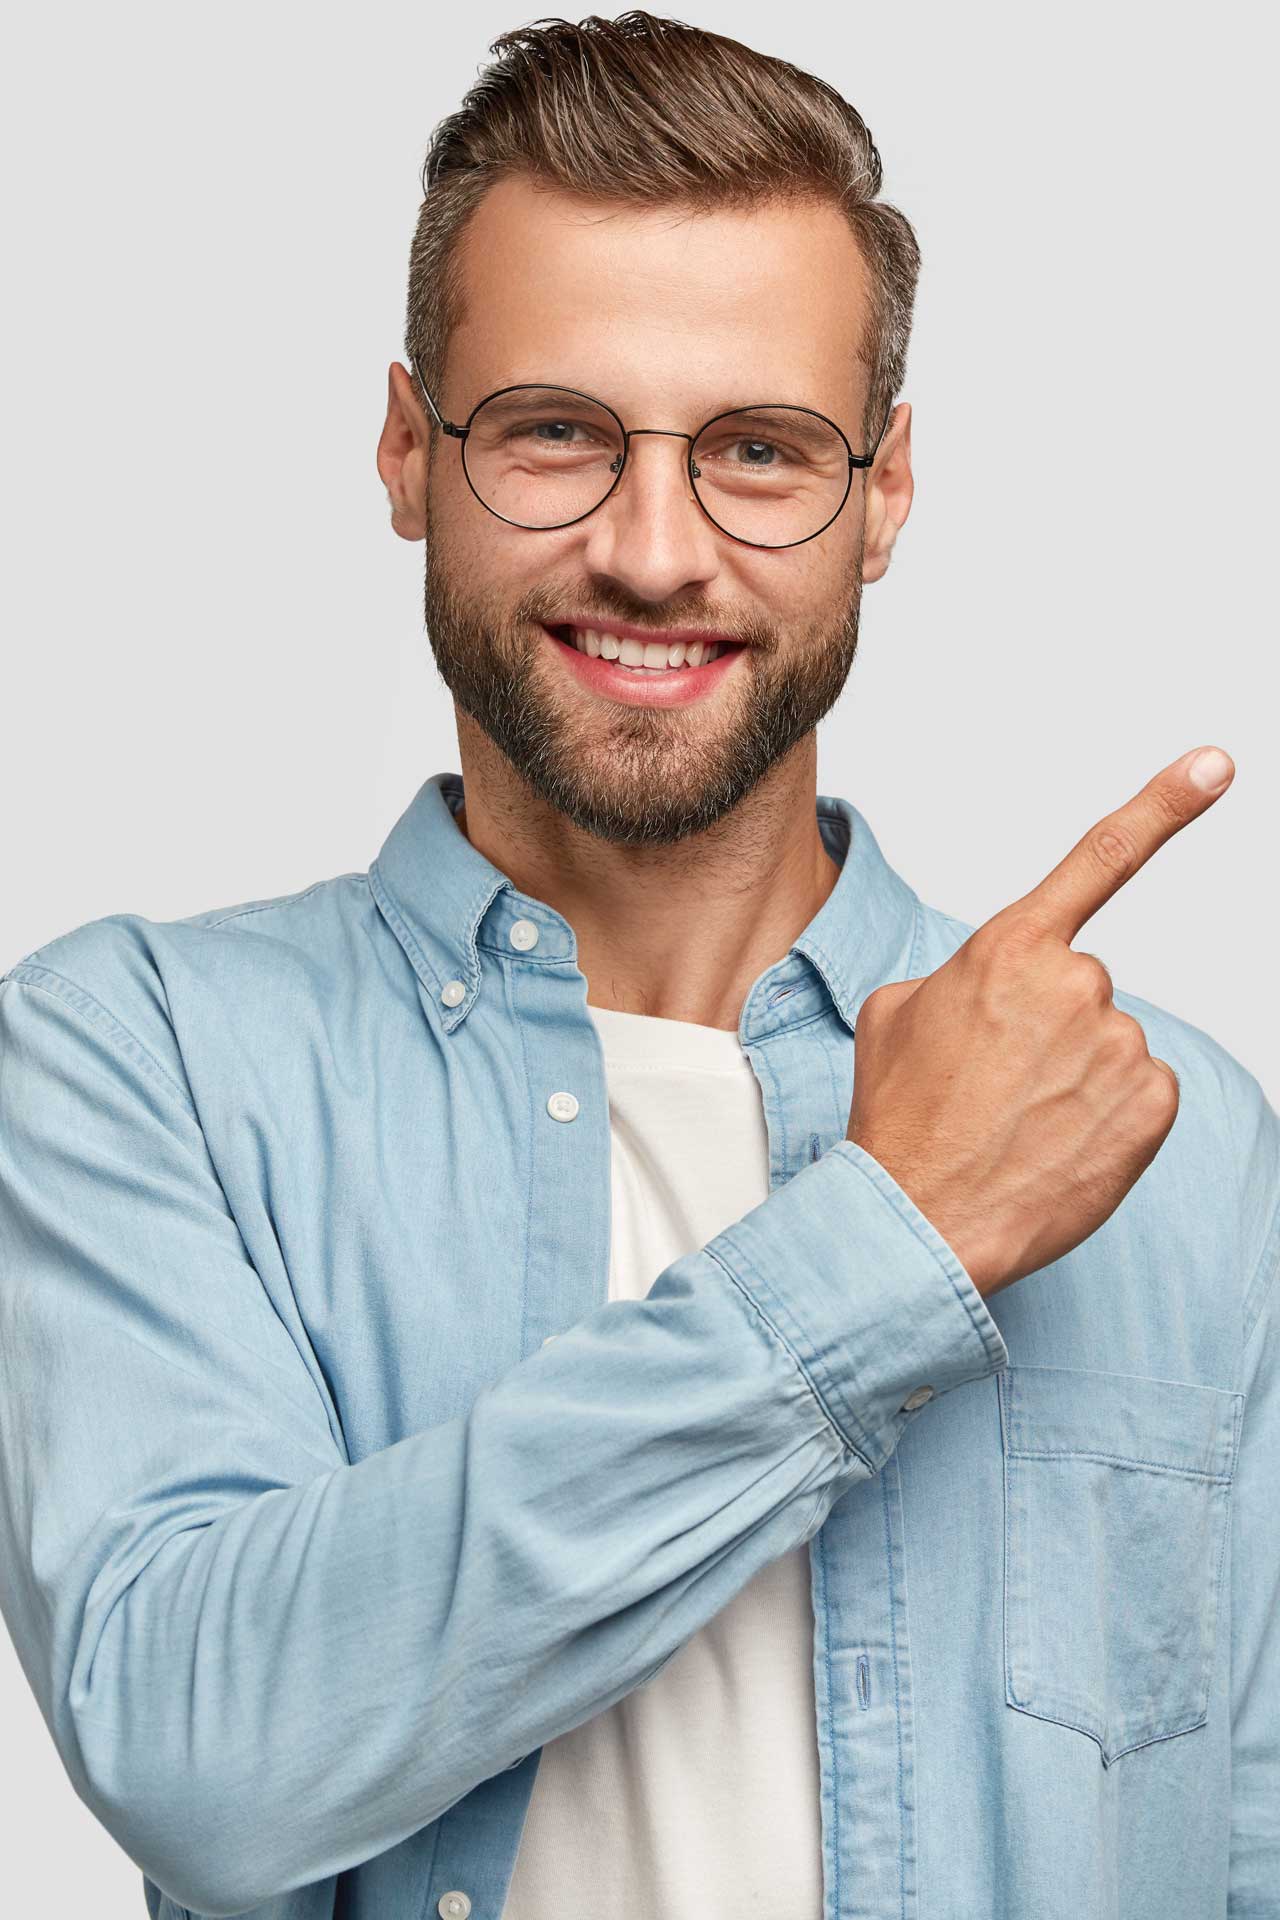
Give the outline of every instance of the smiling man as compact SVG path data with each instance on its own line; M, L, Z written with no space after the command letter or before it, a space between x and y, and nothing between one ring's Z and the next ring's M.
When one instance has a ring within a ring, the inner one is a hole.
M880 577L911 498L908 405L881 435L870 498L862 500L867 371L858 353L873 305L848 219L827 201L678 210L584 198L516 173L494 183L460 234L457 270L467 291L436 395L395 364L379 462L400 534L427 541L426 617L435 657L456 704L466 803L458 818L471 844L571 921L588 981L608 980L609 1004L648 1014L732 1029L752 979L815 913L837 880L815 816L816 726L842 691L855 652L862 579ZM434 409L468 427L431 434Z
M119 913L48 940L0 980L0 1605L74 1787L142 1869L151 1920L250 1913L262 1920L889 1920L1280 1914L1280 1412L1275 1277L1280 1258L1280 1123L1255 1078L1205 1032L1127 993L1074 940L1092 915L1231 783L1219 748L1182 752L981 928L929 908L888 864L862 811L816 791L816 735L855 659L862 587L883 577L911 503L910 406L899 401L919 255L859 114L814 76L699 29L637 13L519 28L433 138L410 269L406 364L393 364L377 462L398 534L425 543L426 629L456 715L461 769L425 779L367 870L167 923Z

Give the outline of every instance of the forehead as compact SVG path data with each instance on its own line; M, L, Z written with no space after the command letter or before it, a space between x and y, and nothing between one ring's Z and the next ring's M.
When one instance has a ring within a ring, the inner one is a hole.
M512 176L491 187L472 217L459 248L465 315L449 346L448 388L454 406L471 405L493 387L526 379L555 381L597 392L624 414L661 399L697 412L709 402L784 398L853 416L861 402L867 372L854 358L867 310L865 269L851 231L839 209L829 204L767 203L744 209L697 212L586 200Z

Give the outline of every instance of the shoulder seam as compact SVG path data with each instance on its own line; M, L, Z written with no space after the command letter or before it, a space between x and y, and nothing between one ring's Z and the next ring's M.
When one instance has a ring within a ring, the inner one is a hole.
M0 988L9 983L28 986L63 1002L106 1035L176 1097L188 1117L198 1126L199 1122L189 1095L138 1038L106 1007L77 983L49 968L25 960L13 966L0 980Z
M207 923L207 930L211 931L225 926L235 920L259 913L286 907L300 902L322 887L333 884L335 880L353 877L364 878L363 872L354 872L326 877L297 892L278 896L233 909L221 918Z

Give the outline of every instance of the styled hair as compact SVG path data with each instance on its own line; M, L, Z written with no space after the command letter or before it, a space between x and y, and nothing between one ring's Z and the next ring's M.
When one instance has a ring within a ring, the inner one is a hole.
M434 396L440 390L450 338L464 317L460 243L466 225L488 188L508 174L599 200L694 210L743 209L767 201L825 201L842 209L857 243L868 283L869 311L856 356L871 369L862 427L865 448L873 443L902 387L920 257L914 230L899 209L876 198L882 182L881 158L863 118L829 83L784 60L764 55L729 37L633 9L611 20L592 14L577 23L551 16L502 34L488 49L498 57L483 67L459 107L434 127L422 173L423 198L411 247L405 341Z

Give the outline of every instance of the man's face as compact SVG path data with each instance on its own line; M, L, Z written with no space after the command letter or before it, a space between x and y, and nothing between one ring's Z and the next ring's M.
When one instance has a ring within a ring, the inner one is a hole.
M854 659L863 573L864 509L860 469L840 517L814 540L784 549L750 547L717 530L698 505L687 474L688 441L654 434L633 438L620 484L598 509L569 527L533 531L509 525L485 510L467 486L457 443L439 438L426 479L426 620L436 662L457 706L489 736L535 793L587 832L618 844L665 845L709 827L735 807L836 702ZM433 395L445 418L462 422L485 394L522 382L575 387L608 403L626 425L693 432L720 410L770 400L816 409L841 426L855 452L864 452L859 427L868 372L854 356L865 310L865 274L847 224L833 207L772 207L694 215L582 201L508 178L488 192L462 245L466 317L451 339L443 392ZM595 629L612 619L657 638L670 628L717 631L741 642L710 668L682 667L657 680L588 667L552 628Z

